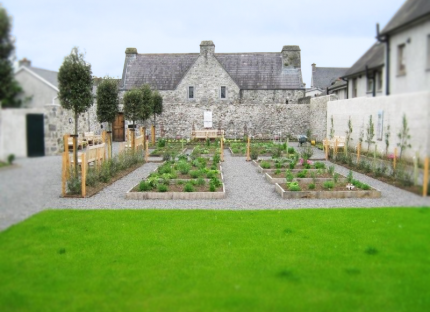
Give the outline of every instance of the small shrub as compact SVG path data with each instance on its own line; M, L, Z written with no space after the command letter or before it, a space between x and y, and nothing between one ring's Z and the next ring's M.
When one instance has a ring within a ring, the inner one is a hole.
M177 168L181 174L188 174L191 168L191 165L189 163L185 162L179 162L178 161Z
M252 160L257 160L259 155L258 150L256 149L251 149L250 154L251 161Z
M211 170L206 173L206 177L209 179L216 178L216 176L217 176L219 172L216 170Z
M280 169L276 169L275 171L275 175L279 175L281 172L281 170Z
M107 183L109 182L111 178L110 161L108 160L102 163L99 176L101 182Z
M316 162L314 163L315 169L325 169L326 167L325 163L320 162Z
M67 181L67 185L68 193L71 194L81 194L81 181L79 177L79 175L71 174L70 173L70 177Z
M188 161L188 156L185 154L179 154L178 157L178 161Z
M297 177L300 178L306 178L308 172L307 170L304 170L300 171L298 174L297 172Z
M152 190L152 186L147 182L145 181L141 181L139 184L139 191L143 192L144 191L148 191Z
M288 154L295 154L295 149L293 147L289 147L288 150Z
M179 180L175 183L178 185L182 185L185 184L185 181L183 180Z
M334 183L338 183L339 175L338 173L335 173L333 176Z
M329 166L328 171L330 175L333 175L335 171L335 169L334 165L330 165L332 166Z
M289 169L293 170L294 168L295 170L296 162L294 161L289 164Z
M162 161L170 161L172 159L172 155L168 152L165 152L163 155L162 159L164 160Z
M297 182L292 182L288 184L288 190L291 191L301 191L301 189Z
M97 170L94 168L89 168L87 172L86 179L86 185L92 187L96 186L97 182L98 182L99 176Z
M303 166L305 169L310 169L311 167L312 166L308 163L304 163Z
M200 177L202 176L202 172L199 170L193 170L189 171L189 173L191 177L191 178L195 179Z
M347 179L348 183L352 183L353 179L353 173L350 169L348 174L347 177Z
M165 184L159 184L157 187L158 192L167 192L168 190L168 186Z
M219 153L215 153L215 155L213 157L213 162L214 164L218 164L219 163L221 159L220 160L220 155Z
M264 169L270 169L271 166L269 162L265 161L262 161L260 166Z
M15 155L13 154L9 154L7 158L7 161L9 165L12 165L15 159Z
M184 188L184 192L193 192L195 191L194 187L192 183L188 182L189 183L186 183Z
M164 139L159 139L157 143L157 147L160 148L162 148L166 146L166 140Z
M311 172L311 177L314 185L315 183L316 185L316 173L315 172Z
M209 187L209 191L211 192L215 192L216 190L216 188L214 184L210 183Z
M329 190L333 189L335 184L334 181L326 181L323 183L323 187L326 189L330 189Z
M201 178L199 178L196 180L196 184L199 186L204 186L206 182L203 178L199 177Z
M308 185L308 189L312 190L315 189L315 184L313 183L311 183Z
M360 188L363 190L370 190L370 186L368 184L362 183L361 182Z
M286 172L286 178L287 182L289 182L293 181L294 177L294 176L288 169Z

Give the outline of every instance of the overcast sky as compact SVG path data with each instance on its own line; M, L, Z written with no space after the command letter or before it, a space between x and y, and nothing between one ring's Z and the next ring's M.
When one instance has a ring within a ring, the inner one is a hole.
M310 88L311 64L323 67L349 67L375 42L376 22L384 27L405 0L283 0L279 1L265 0L194 1L188 0L155 0L149 1L125 0L121 1L99 0L9 0L1 2L13 19L13 35L16 39L16 55L19 60L25 57L31 60L33 66L58 71L64 58L75 45L86 52L86 60L92 64L93 75L121 77L125 56L124 52L127 47L136 47L139 53L198 53L201 40L214 40L216 52L280 52L283 45L299 45L301 49L303 80Z

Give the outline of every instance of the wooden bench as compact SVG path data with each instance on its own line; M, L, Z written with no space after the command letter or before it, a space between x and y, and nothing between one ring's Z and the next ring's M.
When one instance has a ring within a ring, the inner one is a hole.
M94 132L90 131L92 132L84 132L84 140L86 140L89 145L101 144L102 143L102 139L101 135L95 135Z
M193 130L191 135L191 139L212 139L221 138L223 135L224 137L224 130Z
M345 150L346 146L346 138L342 136L334 136L333 139L331 139L323 140L323 145L331 149L335 149L337 143L337 149L342 148Z

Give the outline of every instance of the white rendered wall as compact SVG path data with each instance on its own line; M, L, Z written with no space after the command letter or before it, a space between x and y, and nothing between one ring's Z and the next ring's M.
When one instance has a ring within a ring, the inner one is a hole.
M430 69L427 65L427 38L430 34L430 21L426 21L407 30L401 32L390 37L390 94L397 94L430 90ZM405 55L406 75L400 76L399 77L397 69L398 63L398 46L405 43Z
M411 137L410 142L412 148L405 150L404 155L409 158L414 156L417 151L421 160L425 157L430 155L430 92L415 93L378 97L364 97L345 100L331 101L327 103L327 134L330 134L331 122L331 117L333 115L335 135L344 136L346 131L349 117L351 117L353 129L351 146L358 144L360 131L362 128L365 134L370 114L372 116L375 127L375 139L378 151L385 151L385 132L389 123L391 130L389 153L393 153L394 149L399 141L397 135L400 131L402 127L402 120L403 114L406 114ZM378 141L376 136L378 119L378 111L384 110L383 127L383 137L381 141ZM367 143L363 142L363 149L367 149ZM371 145L372 151L375 145ZM364 135L364 140L366 139L366 135Z

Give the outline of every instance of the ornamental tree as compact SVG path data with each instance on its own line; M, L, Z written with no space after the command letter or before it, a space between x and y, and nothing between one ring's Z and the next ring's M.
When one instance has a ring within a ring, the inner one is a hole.
M125 117L127 120L131 120L133 125L134 125L137 120L141 119L142 103L142 93L140 89L132 89L127 91L126 91L123 98L124 106L124 113Z
M156 126L156 117L157 115L161 115L163 111L163 99L158 91L157 90L153 92L153 105L152 112L154 116L154 126Z
M91 65L84 60L84 54L79 52L78 48L74 47L69 55L65 57L63 63L60 68L58 74L58 78L59 90L58 97L63 108L70 110L74 113L75 119L75 135L78 135L78 121L79 115L87 111L93 103L93 96L92 92L93 84ZM75 172L77 172L77 151L75 151L74 158L75 168Z
M17 97L22 91L22 89L14 78L13 67L10 59L14 48L13 39L10 33L11 31L11 17L9 17L6 10L0 5L0 100L1 104L0 107L20 107L22 103Z
M151 116L153 108L153 97L151 89L149 85L145 84L140 88L142 99L141 105L140 120L144 121L148 119Z
M105 76L102 80L98 86L96 95L97 103L97 117L99 122L108 122L108 129L112 130L112 125L119 110L118 87L118 81L108 76Z

